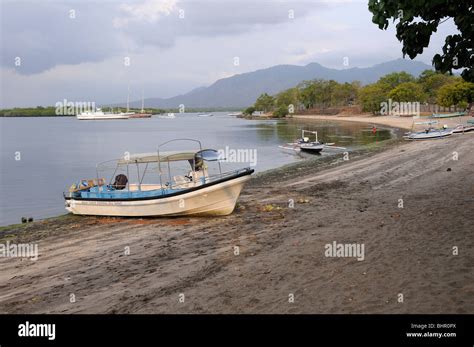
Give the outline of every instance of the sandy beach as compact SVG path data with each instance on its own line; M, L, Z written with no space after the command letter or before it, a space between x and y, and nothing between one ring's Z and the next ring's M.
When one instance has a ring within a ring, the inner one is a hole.
M293 118L304 120L306 121L311 120L326 120L331 121L338 120L336 121L354 122L365 123L377 125L381 125L400 128L411 130L413 125L413 117L381 116L373 116L369 114L359 115L348 115L342 114L334 116L322 115L292 115ZM446 124L449 127L454 127L459 124L466 124L467 119L468 120L473 118L469 116L461 116L463 117L443 118L438 120L438 125L433 125L436 127L441 127ZM429 119L425 117L420 117L422 118L414 121L419 122L437 119ZM418 127L422 130L423 126L421 125L415 125Z
M391 141L375 149L351 153L348 160L340 158L323 161L310 160L255 176L244 190L236 210L232 215L218 218L185 218L139 219L68 216L0 229L0 242L37 243L40 255L37 261L17 258L0 258L0 313L474 313L474 239L472 235L474 220L474 133L454 135L446 139L421 142ZM326 257L325 246L334 242L364 244L364 259ZM378 116L376 120L359 119L366 122L393 126Z

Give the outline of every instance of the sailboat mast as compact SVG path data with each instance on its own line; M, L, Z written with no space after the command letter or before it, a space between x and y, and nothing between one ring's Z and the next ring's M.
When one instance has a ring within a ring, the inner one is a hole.
M142 88L142 102L141 113L144 113L144 91Z
M127 112L129 112L129 107L130 91L130 87L128 84L128 88L127 101Z

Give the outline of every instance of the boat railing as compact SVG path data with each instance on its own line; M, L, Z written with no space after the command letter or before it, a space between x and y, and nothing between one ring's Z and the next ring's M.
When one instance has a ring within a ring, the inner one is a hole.
M185 138L179 138L181 139L176 139L170 140L160 144L157 149L158 167L160 184L162 188L162 193L164 193L163 181L162 174L162 163L160 159L160 149L164 146L170 143L175 142L181 141L181 142L185 141L197 143L199 147L200 152L202 149L202 145L200 141L195 139ZM168 169L170 189L171 188L173 187L173 183L171 177L171 172L169 160L168 158L167 165ZM193 170L193 177L195 172L194 173L195 162L193 158L192 168Z
M239 169L217 174L211 175L205 177L205 183L207 183L223 179L231 177L242 173L247 172L251 169L249 167L247 168Z

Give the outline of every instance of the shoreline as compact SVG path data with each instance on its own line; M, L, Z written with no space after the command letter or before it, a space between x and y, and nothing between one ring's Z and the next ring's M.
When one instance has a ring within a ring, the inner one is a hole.
M333 116L321 115L296 115L298 114L292 116L292 118L303 120L317 120L353 122L381 125L409 130L411 130L413 125L413 117L386 116L376 116L360 114L362 115L337 115ZM473 117L467 116L438 119L433 119L434 120L438 120L438 124L442 125L446 124L449 128L465 122ZM423 116L419 119L432 119L424 116Z
M217 218L188 217L174 218L120 218L65 215L51 219L0 229L0 242L37 243L40 255L36 261L0 257L1 313L474 313L472 270L474 242L472 235L474 192L467 187L474 187L474 158L469 154L474 146L474 135L461 134L441 140L418 142L393 141L359 153L351 153L349 161L305 161L256 175L244 189L233 215ZM335 242L359 242L365 245L365 261L350 258L329 258L324 254L325 245ZM186 304L178 303L178 293L186 293ZM296 299L293 304L288 304L288 293L293 293ZM397 302L398 293L404 293L405 303ZM69 293L75 293L76 303L69 303ZM452 255L452 246L459 246L459 255ZM459 161L452 160L454 150L459 154ZM404 200L405 208L399 208L399 198ZM239 255L234 254L235 246L239 246ZM130 249L129 255L123 254L126 247ZM294 203L294 208L289 207L290 198Z
M337 162L337 157L332 155L324 158L306 158L303 160L287 164L260 172L255 173L252 177L252 180L246 185L253 184L255 182L275 177L281 174L287 176L289 171L300 170L317 165L321 166L320 170L333 162ZM395 134L394 137L390 139L365 145L361 148L351 151L351 156L355 154L355 158L359 158L372 153L386 150L392 146L405 142L402 138L397 138ZM15 223L3 225L0 225L0 241L2 238L2 232L11 228L21 228L31 224L32 223L38 223L52 221L59 219L66 218L73 214L66 212L62 214L41 218L36 218L34 222L22 223Z

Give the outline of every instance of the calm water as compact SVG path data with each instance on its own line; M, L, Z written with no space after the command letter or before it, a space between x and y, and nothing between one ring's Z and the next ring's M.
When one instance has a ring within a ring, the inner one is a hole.
M0 226L19 222L22 216L31 217L36 219L53 216L65 213L62 193L73 183L82 178L95 178L95 166L98 162L121 157L126 152L135 153L155 151L160 143L177 138L194 138L202 141L205 148L257 149L257 162L256 171L261 171L304 159L303 157L277 147L301 136L301 129L317 130L319 139L325 142L333 142L350 150L368 143L385 140L394 135L393 131L380 128L376 135L372 134L368 125L354 123L318 122L304 123L292 121L253 121L229 117L224 113L214 113L214 117L198 117L193 113L177 115L176 119L163 119L159 118L100 121L79 121L73 117L43 118L0 118L1 149L0 194ZM17 151L21 156L20 160L16 160Z

